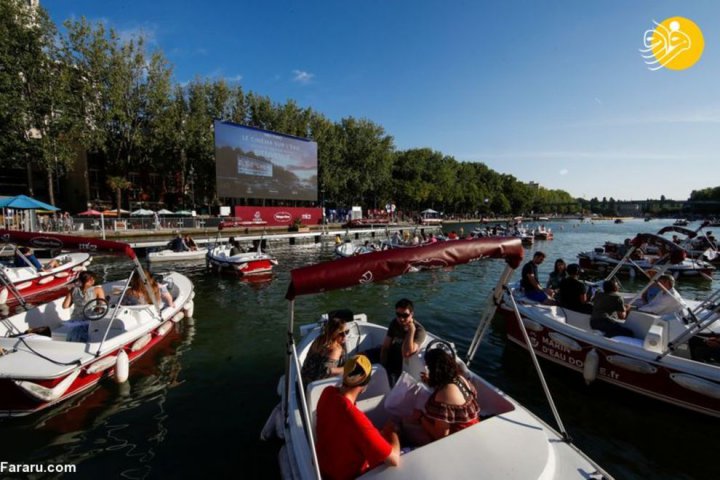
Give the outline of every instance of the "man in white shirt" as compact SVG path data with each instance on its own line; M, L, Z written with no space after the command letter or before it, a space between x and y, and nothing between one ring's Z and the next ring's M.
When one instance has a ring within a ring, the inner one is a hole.
M664 274L658 280L658 284L662 287L660 292L645 305L639 308L640 311L661 315L672 314L680 311L687 306L681 296L674 288L674 278L670 275Z

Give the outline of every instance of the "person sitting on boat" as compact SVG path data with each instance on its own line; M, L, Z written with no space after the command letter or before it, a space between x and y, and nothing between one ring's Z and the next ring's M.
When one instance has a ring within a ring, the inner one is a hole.
M174 252L183 252L191 250L184 241L182 236L178 233L174 239L169 242L168 248Z
M336 375L341 375L346 358L345 340L348 333L346 329L346 323L353 320L353 313L348 310L337 310L329 313L328 319L323 328L322 332L313 342L309 349L301 370L302 378L305 385L313 381L330 377Z
M422 380L434 390L425 405L424 412L420 412L419 418L420 424L431 441L437 440L475 424L479 423L479 416L480 408L477 401L477 393L473 385L463 377L456 361L451 355L441 348L435 348L426 353L425 358L427 373L421 374Z
M244 252L240 245L239 241L237 241L234 237L230 237L228 242L231 247L229 256L233 256L238 255Z
M434 234L431 232L430 234L429 232L428 238L426 242L428 244L433 244L438 242L438 241Z
M538 272L537 267L542 264L546 256L544 252L538 250L533 256L532 260L526 263L522 269L521 287L522 287L526 297L532 300L542 303L546 303L551 301L549 294L543 290L538 280Z
M687 306L681 296L674 288L675 280L671 275L663 274L658 278L657 282L659 286L648 288L646 299L647 303L638 308L640 311L661 315L676 313Z
M561 282L565 279L567 275L566 268L566 264L563 259L560 258L555 261L554 266L554 270L550 273L546 287L546 288L554 291L558 290Z
M58 261L54 259L50 260L47 264L43 265L40 262L36 257L32 249L28 247L20 247L15 255L14 262L14 267L24 267L31 266L35 267L38 272L52 270L60 265Z
M389 325L386 336L382 345L380 354L381 364L385 367L392 384L396 382L402 372L404 359L416 354L426 338L426 332L423 326L414 319L414 304L408 299L403 298L396 303L395 310L396 315Z
M720 338L717 334L709 335L697 334L690 339L688 344L690 349L692 359L701 362L707 362L720 364Z
M455 230L452 230L447 236L448 240L456 240L459 238Z
M631 306L625 304L623 299L619 292L618 282L613 279L603 282L603 292L598 292L595 296L593 302L593 310L591 315L590 324L592 328L603 332L606 337L624 336L633 337L634 335L632 331L616 321L626 319Z
M189 234L186 234L183 239L184 244L187 246L190 251L197 251L198 248L196 243Z
M368 418L356 405L357 399L371 381L372 367L370 360L365 355L358 355L349 359L343 366L342 386L330 386L325 388L318 402L316 413L317 449L319 468L324 479L348 479L355 478L383 463L392 466L398 466L400 462L400 444L396 425L389 421L384 425L382 431L378 431Z
M567 277L563 279L560 283L558 291L557 298L561 307L574 311L591 314L593 310L593 304L588 302L587 287L583 282L579 280L580 268L578 264L573 263L567 266Z
M152 298L149 297L147 290L139 273L135 272L132 277L128 289L125 293L123 299L123 305L150 305L154 303ZM155 297L160 299L163 303L161 307L165 306L174 307L174 301L170 293L165 285L160 285L149 272L145 271L145 276L148 280L148 284Z
M89 271L84 271L79 274L74 286L68 292L63 302L63 308L67 309L74 305L73 317L82 317L82 312L85 305L96 298L105 299L105 295L101 286L96 285L96 277L94 273Z

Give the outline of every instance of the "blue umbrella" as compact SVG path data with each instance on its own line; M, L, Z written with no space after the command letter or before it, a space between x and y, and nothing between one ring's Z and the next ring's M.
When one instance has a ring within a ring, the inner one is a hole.
M0 208L25 209L33 209L31 210L39 209L55 211L61 210L58 208L24 195L17 195L19 196L0 199Z

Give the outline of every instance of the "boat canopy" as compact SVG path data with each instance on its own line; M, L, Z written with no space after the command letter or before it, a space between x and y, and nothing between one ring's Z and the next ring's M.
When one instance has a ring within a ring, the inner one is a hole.
M316 293L384 280L410 272L418 268L443 268L472 262L487 258L504 258L511 268L516 269L522 261L524 251L520 238L489 238L448 241L408 248L401 248L369 253L316 264L292 270L290 283L286 296L289 301L297 296Z
M697 232L691 230L683 227L677 226L667 226L662 228L662 229L658 231L658 235L662 235L668 232L676 232L685 235L689 238L692 239L697 236Z
M639 249L644 244L654 245L665 249L669 254L670 263L675 264L679 264L686 258L687 254L685 249L666 238L655 234L645 233L643 234L638 234L632 241L632 245Z
M0 243L9 243L36 248L54 248L93 252L99 252L123 254L133 260L137 258L136 254L130 245L126 243L79 236L65 235L43 232L29 232L12 230L0 229Z

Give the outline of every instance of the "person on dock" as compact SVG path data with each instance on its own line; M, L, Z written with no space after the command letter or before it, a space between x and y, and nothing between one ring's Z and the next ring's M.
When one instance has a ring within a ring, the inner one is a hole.
M313 381L322 379L337 375L341 375L346 358L345 340L349 332L346 328L346 323L353 320L353 313L348 309L330 311L322 332L313 342L304 361L301 372L303 381L305 385Z
M606 337L624 336L629 337L634 337L633 332L619 323L618 320L625 320L632 305L625 305L623 298L619 293L619 287L616 280L612 279L603 282L603 292L599 292L595 295L593 303L593 309L590 322L591 328L602 331Z
M319 466L323 479L346 479L355 478L382 463L392 466L398 466L400 462L400 444L396 425L390 421L385 424L382 431L378 431L368 418L356 405L358 397L366 388L372 378L372 366L370 361L365 355L357 355L348 360L343 367L342 386L330 386L324 389L317 406L317 451Z
M382 345L380 355L381 363L386 369L392 384L396 382L402 372L404 360L417 353L426 338L426 332L424 328L414 317L414 304L408 299L403 298L395 304L395 317L391 320L386 336Z

